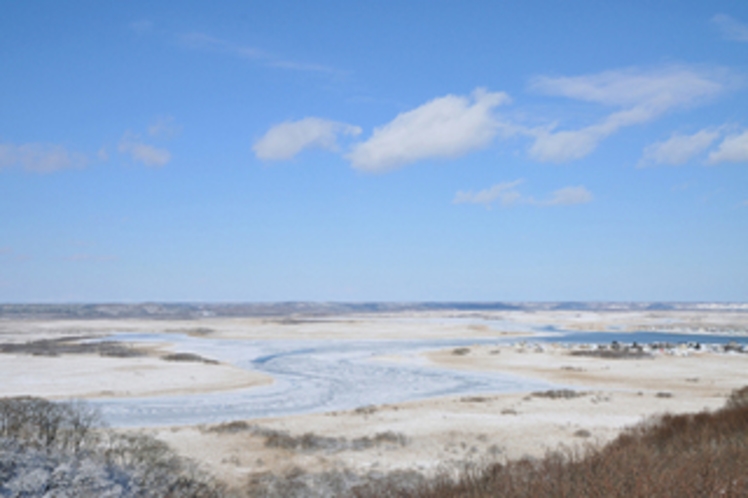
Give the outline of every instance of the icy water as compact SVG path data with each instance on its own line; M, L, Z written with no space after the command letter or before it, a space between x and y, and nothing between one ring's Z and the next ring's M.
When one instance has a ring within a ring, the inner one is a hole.
M225 392L179 396L101 400L92 402L100 407L106 420L113 426L147 426L184 425L351 409L369 405L395 403L442 396L544 390L560 386L501 373L469 372L438 368L428 365L418 356L419 352L484 343L517 342L517 338L508 339L410 340L353 340L277 341L223 340L172 334L122 334L111 336L110 340L144 342L151 341L172 343L174 351L192 353L270 375L277 380L271 385ZM585 343L636 342L640 343L663 342L673 343L698 342L710 344L731 342L748 343L748 337L676 334L647 332L627 333L605 332L571 333L547 329L527 340L536 342ZM374 359L384 355L399 355L401 361L394 362Z
M114 426L152 426L194 424L350 409L366 406L469 393L508 392L549 389L551 384L504 374L463 372L427 366L416 354L423 351L481 343L497 344L497 339L431 340L369 340L261 341L217 340L170 334L123 334L112 336L111 340L130 341L160 341L173 343L175 351L193 353L270 375L277 380L272 385L218 393L146 398L101 400L95 401L107 421ZM376 356L396 354L403 360L395 362L376 360Z
M629 344L636 342L640 344L660 343L679 344L689 343L712 344L727 344L733 342L740 344L748 344L748 336L742 335L721 335L691 334L656 332L642 332L625 333L611 332L586 332L562 333L537 337L536 340L547 342L574 343L609 344L613 341Z

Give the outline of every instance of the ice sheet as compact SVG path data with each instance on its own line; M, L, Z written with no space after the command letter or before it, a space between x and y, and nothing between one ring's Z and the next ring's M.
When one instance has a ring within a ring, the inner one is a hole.
M401 402L441 396L495 392L512 392L550 389L554 385L504 374L458 371L432 367L417 361L416 352L482 343L498 343L497 339L425 340L352 340L276 341L226 340L192 337L175 334L117 334L110 339L122 341L154 341L171 343L175 351L193 353L271 375L277 380L271 385L241 390L209 394L163 397L97 400L93 402L100 408L107 422L114 426L152 426L196 424L317 412L354 409L362 406ZM374 358L397 354L403 361L389 362Z

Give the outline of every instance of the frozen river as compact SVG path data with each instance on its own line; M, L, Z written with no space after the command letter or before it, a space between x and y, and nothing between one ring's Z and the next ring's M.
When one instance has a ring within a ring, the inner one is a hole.
M312 341L284 340L226 340L192 337L174 334L117 334L111 340L145 342L152 341L172 343L174 351L192 353L270 375L276 380L273 384L255 388L216 393L145 398L100 400L94 402L112 426L152 426L215 423L234 420L352 409L364 406L399 402L452 395L540 390L552 388L550 384L503 374L458 371L438 368L426 364L417 354L424 351L482 343L498 343L497 339L421 340L316 340ZM385 361L376 357L398 354L398 361Z
M172 344L174 351L192 353L270 375L276 381L271 385L231 391L190 395L98 400L91 402L100 408L106 420L113 426L152 426L214 423L235 420L352 409L369 405L388 404L435 397L484 393L502 393L541 390L559 387L543 382L500 373L459 371L434 367L418 356L421 352L482 343L495 344L502 342L500 338L484 339L471 338L442 340L230 340L193 337L176 334L117 334L109 340L140 342L163 342ZM605 343L613 340L646 343L655 341L721 343L736 341L745 344L748 337L687 335L643 332L622 334L612 333L571 333L563 330L535 330L534 341ZM398 361L387 361L380 357L395 355ZM517 338L506 338L504 342L515 342Z

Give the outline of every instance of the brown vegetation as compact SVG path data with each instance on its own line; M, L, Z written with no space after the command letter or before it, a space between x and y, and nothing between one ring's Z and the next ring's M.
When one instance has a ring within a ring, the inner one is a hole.
M748 387L734 392L722 410L682 415L667 415L645 422L625 431L616 439L602 448L587 446L581 449L566 449L550 453L543 459L526 459L488 466L482 469L466 469L457 478L444 474L415 489L400 489L393 483L375 488L352 490L357 498L380 496L417 498L550 497L748 497Z
M191 353L171 353L173 354L168 354L161 357L164 361L185 362L192 362L210 364L219 364L219 362L215 360L203 357L199 355Z
M555 390L541 391L532 393L532 397L537 397L553 399L571 399L587 395L586 393L569 389L557 389Z
M652 354L642 351L641 349L635 348L624 347L619 349L611 348L612 349L602 348L586 350L576 350L569 353L573 356L593 357L607 359L638 359L653 358Z
M392 498L575 497L748 497L748 386L734 392L721 410L682 415L664 415L644 422L623 432L619 437L603 447L590 444L551 452L541 459L527 458L482 466L453 466L431 479L413 471L359 474L345 468L311 475L298 468L277 474L269 472L254 474L240 493L247 496L282 497L352 496L358 498L388 497ZM40 496L41 490L61 496L175 496L212 497L227 496L226 488L174 453L164 442L138 434L124 434L102 429L97 414L83 404L55 403L36 398L0 398L0 496ZM402 434L387 432L368 438L349 439L320 436L310 433L297 436L243 422L233 422L206 429L229 435L245 431L264 438L267 446L302 452L357 450L379 445L405 446L408 442ZM562 398L571 395L562 390L539 394ZM580 438L591 438L591 432L581 429L574 434Z
M6 343L0 344L0 353L28 354L36 356L48 356L52 357L64 354L96 354L109 357L133 357L142 356L146 353L126 344L114 341L80 342L90 337L65 337L54 339L43 339L21 343Z
M242 421L234 421L212 427L207 431L228 434L235 434L241 432L247 432L263 438L265 447L305 452L323 451L327 452L350 451L362 451L379 445L392 446L407 446L408 438L403 434L390 431L377 433L372 437L366 436L352 439L324 436L308 432L301 435L295 436L286 431L282 431L259 426Z

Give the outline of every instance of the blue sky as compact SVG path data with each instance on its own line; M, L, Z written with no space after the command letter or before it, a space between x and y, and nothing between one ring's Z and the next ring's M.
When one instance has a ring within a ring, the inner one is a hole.
M0 302L147 301L704 300L748 301L748 3L744 1L382 1L124 2L31 0L0 5Z

